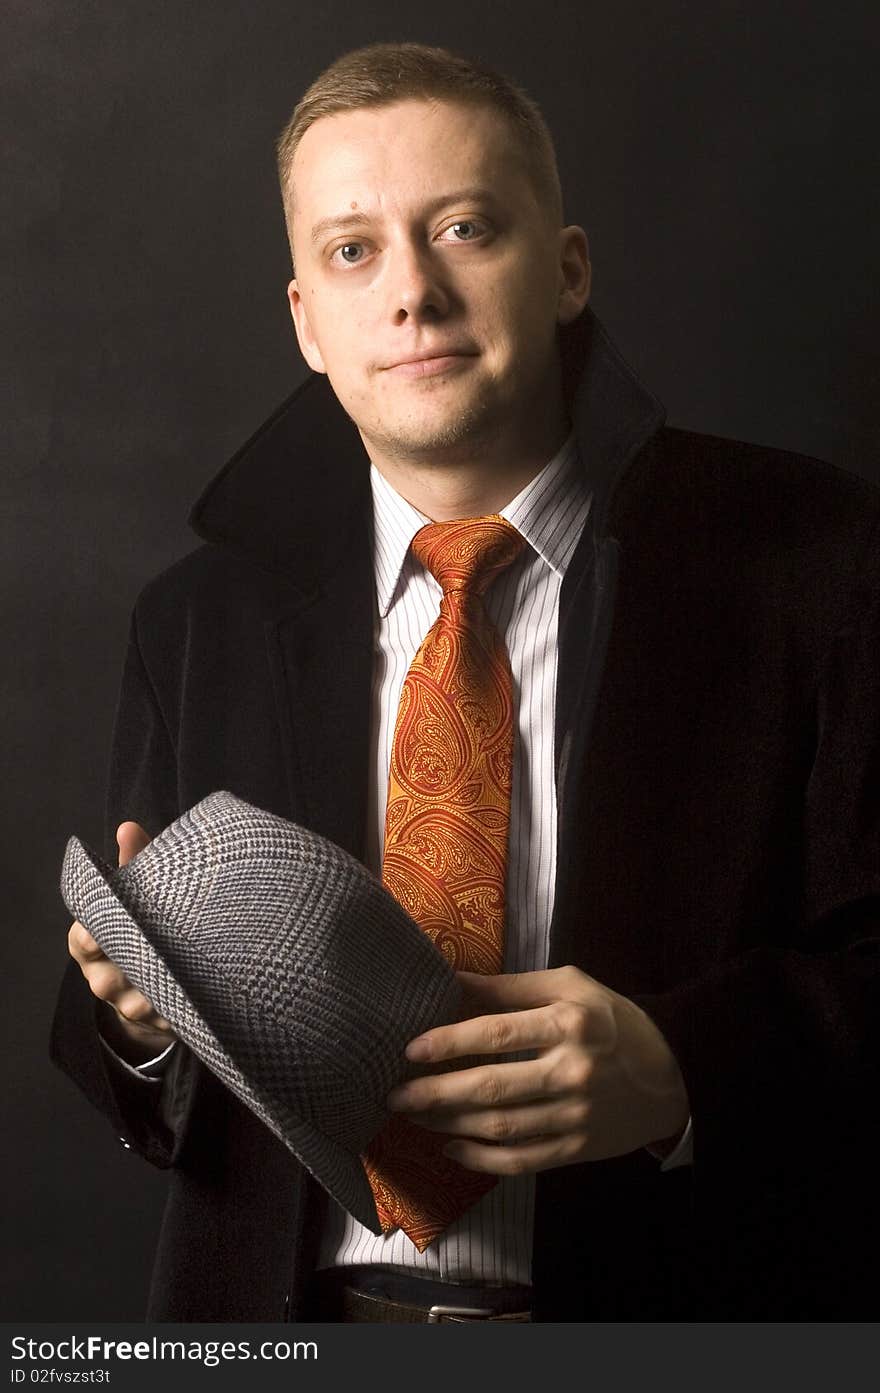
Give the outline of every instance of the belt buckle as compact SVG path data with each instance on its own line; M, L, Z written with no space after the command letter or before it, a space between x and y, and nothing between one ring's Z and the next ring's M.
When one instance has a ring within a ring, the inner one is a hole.
M491 1308L480 1308L452 1305L434 1304L429 1309L426 1323L440 1323L443 1318L448 1316L478 1319L490 1318L493 1313Z

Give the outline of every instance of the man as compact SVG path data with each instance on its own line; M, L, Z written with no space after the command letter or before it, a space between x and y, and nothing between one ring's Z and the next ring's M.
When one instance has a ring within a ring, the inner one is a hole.
M323 832L379 870L390 846L384 818L405 676L438 615L441 591L417 541L423 528L467 518L515 527L521 550L485 591L484 608L508 655L516 720L506 842L503 972L466 973L469 1016L410 1045L427 1072L390 1096L393 1115L439 1136L447 1157L492 1187L421 1249L399 1226L376 1238L327 1201L281 1145L196 1060L77 923L55 1023L52 1054L111 1119L125 1143L171 1174L150 1306L152 1320L401 1319L437 1304L545 1320L857 1318L876 1312L869 1262L877 1216L871 1163L877 1138L880 684L877 490L815 461L664 427L662 408L634 378L587 307L590 273L584 230L563 224L553 148L536 108L507 82L437 49L379 45L339 59L307 92L278 144L294 270L288 293L299 345L314 374L205 490L190 519L205 544L146 586L135 607L111 759L107 825L124 861L180 812L217 787ZM465 1068L437 1073L434 1064L469 1058Z

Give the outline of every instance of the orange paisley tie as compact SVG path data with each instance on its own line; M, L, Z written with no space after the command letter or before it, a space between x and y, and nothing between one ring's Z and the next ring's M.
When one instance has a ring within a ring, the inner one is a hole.
M412 541L413 554L432 572L443 590L439 616L419 648L404 682L393 740L385 834L383 882L457 969L496 974L502 968L513 735L512 679L506 649L480 598L493 579L518 557L525 540L507 520L494 516L425 525ZM401 1227L420 1251L497 1183L497 1176L467 1170L441 1153L450 1136L422 1128L394 1114L363 1157L384 1232Z

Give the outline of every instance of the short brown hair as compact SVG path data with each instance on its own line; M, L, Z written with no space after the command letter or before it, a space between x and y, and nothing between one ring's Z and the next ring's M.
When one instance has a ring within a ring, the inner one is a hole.
M276 142L279 180L292 249L291 176L295 152L306 131L318 119L345 111L388 105L404 99L440 99L491 107L505 116L520 146L537 191L552 213L562 221L562 199L553 138L536 101L504 75L443 48L408 42L371 44L342 55L318 76L301 98Z

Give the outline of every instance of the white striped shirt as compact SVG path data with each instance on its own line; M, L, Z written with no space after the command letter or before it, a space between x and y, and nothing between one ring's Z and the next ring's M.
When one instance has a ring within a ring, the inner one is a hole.
M590 510L590 495L572 434L551 461L501 512L528 542L516 561L492 583L483 600L505 643L511 663L516 718L508 861L504 971L537 971L547 965L555 880L557 817L554 766L554 716L557 664L557 628L561 585ZM399 495L372 466L377 614L372 707L372 747L368 862L380 874L390 753L402 685L416 652L439 612L441 586L409 551L414 534L429 520ZM378 1238L331 1201L318 1266L382 1263L450 1281L528 1282L530 1278L535 1176L506 1177L421 1253L401 1230Z

